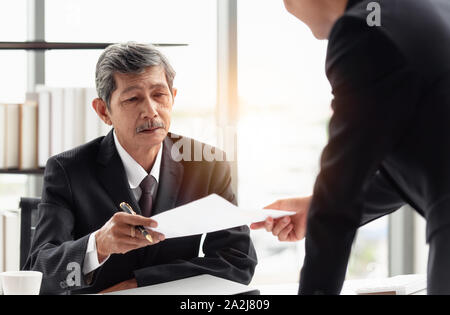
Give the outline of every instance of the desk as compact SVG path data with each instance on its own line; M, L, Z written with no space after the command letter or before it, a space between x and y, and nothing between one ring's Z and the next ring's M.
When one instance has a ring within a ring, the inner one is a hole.
M297 295L298 293L299 283L285 283L283 284L256 285L253 286L259 289L261 295ZM356 295L355 288L360 287L366 280L363 279L359 280L349 280L345 281L342 291L341 290L341 295ZM410 295L427 295L426 289L423 290L419 291Z
M222 295L245 294L278 295L297 295L299 284L295 283L272 284L256 285L248 286L231 281L207 275L200 276L174 281L146 287L109 293L104 295L185 295L187 291L189 295ZM356 295L354 289L362 284L366 280L346 280L340 295ZM411 295L426 295L426 289L414 293ZM0 282L0 295L3 294Z
M256 287L260 290L260 294L263 295L297 295L298 293L299 284L297 283L288 283L284 284L278 284L260 285L254 286ZM344 284L343 290L341 291L341 295L356 295L356 294L351 288L348 284Z

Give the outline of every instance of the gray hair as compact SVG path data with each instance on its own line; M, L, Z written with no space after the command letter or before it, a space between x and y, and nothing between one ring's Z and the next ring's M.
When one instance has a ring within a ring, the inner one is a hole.
M133 42L124 43L111 45L106 48L99 58L96 68L96 87L98 95L102 100L106 102L108 110L111 110L110 104L112 92L116 89L116 85L113 74L117 72L126 74L128 73L139 74L145 71L146 68L153 66L163 66L166 79L171 92L172 91L173 83L176 73L164 55L152 45Z

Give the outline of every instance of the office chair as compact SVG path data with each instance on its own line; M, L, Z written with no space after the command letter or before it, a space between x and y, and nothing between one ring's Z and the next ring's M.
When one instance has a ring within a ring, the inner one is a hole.
M21 270L23 269L25 264L31 247L31 243L34 235L36 223L37 213L37 207L41 200L40 198L30 198L22 197L20 200L19 206L21 210L21 221L20 256L20 266Z

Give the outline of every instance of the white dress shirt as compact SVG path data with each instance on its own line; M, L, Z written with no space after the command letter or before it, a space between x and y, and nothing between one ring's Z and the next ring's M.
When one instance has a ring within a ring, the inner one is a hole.
M142 191L139 186L142 181L148 174L144 168L132 158L126 150L122 146L118 140L114 129L113 133L115 146L122 161L128 181L130 187L136 200L138 201L142 195ZM99 263L95 236L96 232L91 233L89 239L83 266L83 274L87 275L98 268L108 260L109 256L101 263ZM158 152L153 166L150 173L156 180L156 182L159 182L159 178L163 145L162 143Z

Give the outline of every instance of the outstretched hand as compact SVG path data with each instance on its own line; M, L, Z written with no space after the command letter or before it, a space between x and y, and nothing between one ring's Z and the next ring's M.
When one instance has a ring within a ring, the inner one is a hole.
M296 212L297 213L291 216L286 216L276 219L270 217L263 221L254 223L250 225L250 228L254 230L264 228L275 236L281 241L292 242L301 240L305 237L306 229L306 221L311 199L311 195L307 197L281 199L265 207L267 209L290 211Z

